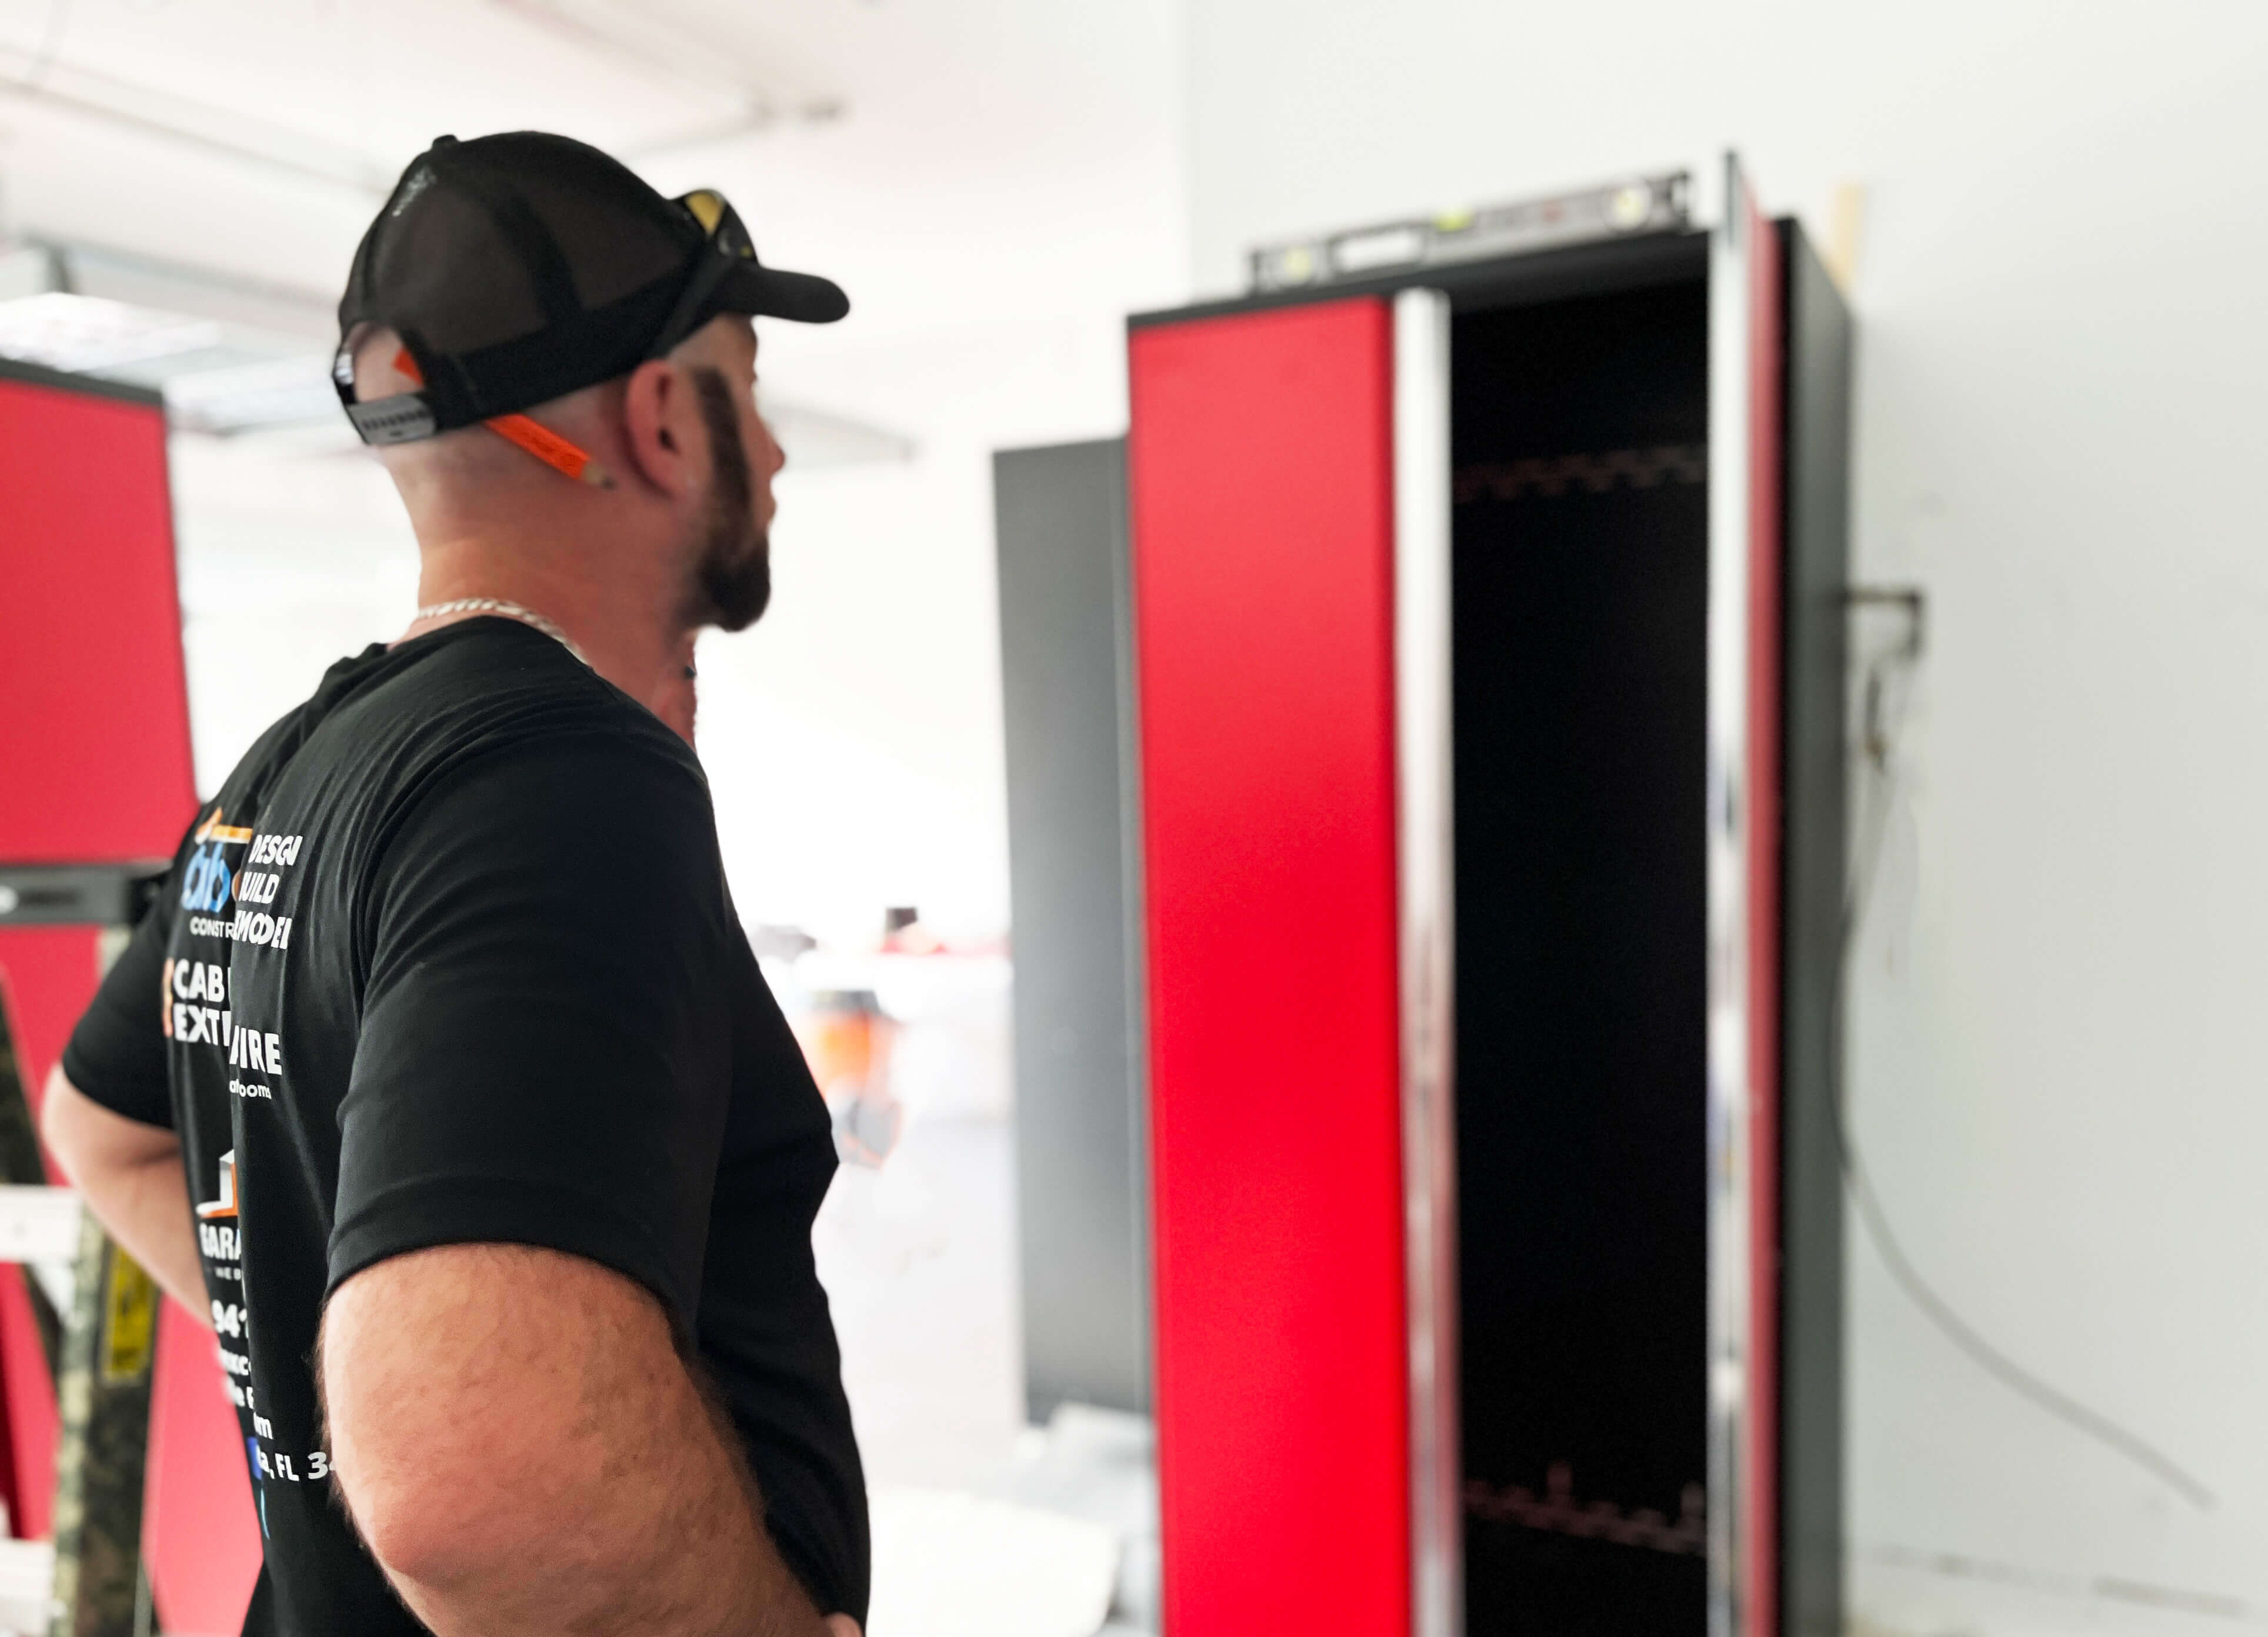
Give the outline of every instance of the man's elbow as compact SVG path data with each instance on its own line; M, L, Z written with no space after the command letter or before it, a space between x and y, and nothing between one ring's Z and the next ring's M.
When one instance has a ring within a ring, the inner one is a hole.
M77 1178L82 1172L84 1158L81 1149L84 1120L78 1105L83 1097L57 1063L45 1083L40 1120L40 1135L48 1150L69 1178Z
M178 1163L179 1141L172 1129L141 1123L114 1112L77 1089L58 1064L47 1078L40 1118L40 1134L48 1150L70 1180L84 1187L94 1186L155 1164Z
M350 1514L371 1553L395 1577L435 1589L465 1586L541 1545L547 1523L556 1529L558 1475L544 1471L541 1452L520 1447L490 1405L423 1401L414 1383L387 1380L386 1362L341 1354L326 1341L325 1369L333 1474ZM553 1516L540 1515L549 1501Z
M447 1521L414 1484L383 1483L349 1474L343 1468L335 1470L341 1494L367 1550L394 1576L426 1584L450 1578L453 1567L446 1550Z
M530 1544L510 1530L512 1504L486 1505L409 1471L374 1478L342 1465L336 1473L342 1496L368 1550L394 1579L439 1590L475 1583L498 1564L512 1561Z

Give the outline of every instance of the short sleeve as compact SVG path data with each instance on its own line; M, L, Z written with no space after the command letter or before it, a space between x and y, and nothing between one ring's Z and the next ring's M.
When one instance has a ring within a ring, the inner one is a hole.
M340 1109L340 1171L328 1257L331 1288L381 1259L447 1243L504 1242L540 1245L592 1259L644 1283L689 1330L729 1095L728 914L707 789L688 752L656 731L559 734L465 760L414 803L370 869L357 914L366 951L362 1018L349 1086Z
M113 1112L144 1124L169 1128L174 1125L167 1064L167 1009L171 998L165 991L166 952L173 929L172 894L162 890L142 918L122 953L111 966L67 1042L61 1061L66 1076L80 1092Z

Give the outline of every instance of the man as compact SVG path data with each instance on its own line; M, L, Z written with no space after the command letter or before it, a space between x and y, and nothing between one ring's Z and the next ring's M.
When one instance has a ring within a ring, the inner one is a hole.
M411 165L360 246L342 308L341 396L397 482L421 548L421 606L401 640L345 661L255 745L190 829L160 896L72 1039L44 1105L49 1145L114 1237L194 1312L210 1316L251 1460L266 1559L245 1630L305 1637L394 1633L856 1633L867 1598L863 1482L808 1230L835 1165L825 1110L731 909L692 730L694 633L749 625L766 605L770 482L783 459L754 407L755 314L828 322L848 310L835 285L761 267L731 209L714 194L667 202L604 154L560 137L525 133L437 144Z

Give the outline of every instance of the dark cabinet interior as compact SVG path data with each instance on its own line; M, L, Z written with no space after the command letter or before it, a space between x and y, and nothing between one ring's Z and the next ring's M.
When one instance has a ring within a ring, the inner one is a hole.
M1705 1014L1706 290L1700 281L1457 314L1452 348L1454 664L1462 1413L1469 1630L1476 1637L1513 1633L1693 1634L1706 1625L1702 1489L1706 1474Z

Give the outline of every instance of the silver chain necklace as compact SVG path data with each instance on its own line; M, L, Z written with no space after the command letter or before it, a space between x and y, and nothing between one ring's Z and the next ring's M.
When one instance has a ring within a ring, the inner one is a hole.
M412 625L431 619L462 613L494 614L523 623L559 642L575 659L589 667L592 662L556 623L530 609L508 600L489 598L465 598L417 608L412 616Z

